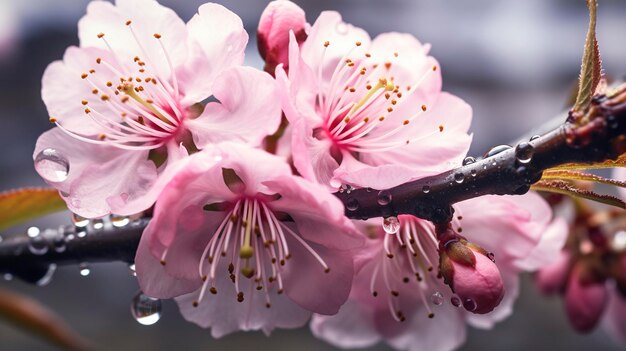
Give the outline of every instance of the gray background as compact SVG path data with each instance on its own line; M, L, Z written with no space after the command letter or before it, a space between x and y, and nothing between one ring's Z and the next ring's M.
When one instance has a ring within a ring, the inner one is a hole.
M421 41L433 43L432 54L441 62L444 78L444 89L459 95L474 107L474 120L472 128L475 138L471 153L480 155L491 146L514 140L561 111L576 79L587 21L586 9L583 0L471 0L392 0L388 1L352 0L301 0L296 2L306 10L311 23L323 9L340 9L346 21L365 28L373 35L387 31L413 32ZM137 284L123 264L93 265L90 277L80 277L77 267L60 268L50 286L40 288L13 281L0 281L0 286L22 292L37 299L58 313L78 332L104 349L197 350L237 350L245 348L280 350L331 350L335 349L314 339L307 330L276 331L270 339L259 333L239 333L214 341L208 332L184 321L171 301L165 302L163 320L151 327L141 326L133 320L129 312L130 300L137 289ZM39 97L41 75L47 64L61 57L66 47L77 43L76 22L84 13L87 0L0 0L0 190L23 186L44 185L33 170L31 155L37 136L50 127L44 106ZM584 337L570 331L559 300L540 297L526 276L521 296L516 305L516 314L490 332L471 330L464 350L545 350L618 350L617 346L601 330ZM622 1L601 0L598 28L605 70L614 77L623 77L626 72L626 57L623 35L626 31L626 4ZM266 1L235 0L219 1L241 16L252 37L246 63L261 67L255 47L254 32ZM47 350L50 346L0 321L0 350ZM168 0L162 2L173 8L187 21L203 1L194 0L184 1ZM63 213L36 222L44 226L69 222L69 216ZM371 350L387 350L387 346L379 345ZM18 232L23 228L14 228L9 232Z

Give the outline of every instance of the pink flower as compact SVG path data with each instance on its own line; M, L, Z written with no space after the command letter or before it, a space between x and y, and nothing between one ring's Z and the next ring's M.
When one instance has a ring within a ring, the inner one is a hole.
M42 151L53 152L69 166L69 173L62 177L49 177L46 168L36 167L41 175L64 195L70 209L82 216L93 217L105 215L113 211L120 214L138 212L151 205L157 194L150 193L155 180L167 165L195 150L217 142L232 140L256 144L276 129L280 121L280 109L272 77L255 69L240 67L248 37L238 16L220 5L210 3L201 6L198 13L186 25L173 11L150 0L117 0L116 5L102 1L91 2L84 17L79 22L80 48L68 47L63 60L50 64L43 76L42 96L53 122L59 127L45 133L39 138L34 155L38 167ZM204 108L198 103L212 96L220 102L210 102ZM142 207L128 206L129 202L142 203ZM135 201L147 196L150 201Z
M567 281L571 268L571 255L568 250L562 250L559 254L555 262L542 268L537 272L535 281L541 292L546 295L550 295L560 293L562 293L567 285Z
M608 290L606 286L604 277L600 277L582 262L579 262L572 270L569 279L565 296L565 308L571 325L579 332L588 332L594 329L602 316L606 306L608 295Z
M439 248L432 223L410 216L399 216L400 228L396 235L385 235L379 227L366 229L369 238L364 249L359 250L355 262L358 270L349 299L336 316L313 315L311 327L315 335L339 347L365 347L383 340L397 350L451 350L462 344L466 334L466 324L481 328L489 328L510 314L519 286L518 273L537 263L540 259L524 260L539 251L553 256L559 249L550 252L547 248L558 246L552 241L563 243L566 235L566 226L561 220L552 220L549 206L536 194L530 193L523 196L489 196L466 201L455 206L456 215L451 227L469 241L495 253L497 269L490 263L491 254L477 253L478 249L470 250L476 260L477 270L499 285L495 269L499 270L503 287L506 293L499 306L489 314L481 314L481 300L464 300L443 283L437 268ZM469 290L460 277L455 279L455 290L464 284L463 293L478 299L481 289ZM476 273L466 268L469 274L476 278ZM544 240L543 233L548 233L550 240ZM491 290L487 289L488 296L493 296Z
M273 74L276 66L283 63L283 69L288 69L289 64L288 60L289 52L289 32L293 31L298 42L301 43L306 39L308 26L306 22L304 11L292 2L287 0L278 0L270 2L262 14L260 20L257 32L257 39L259 51L261 56L265 61L265 71Z
M382 34L373 40L361 29L345 23L337 12L323 12L312 27L300 49L296 36L291 34L289 54L289 74L279 66L276 71L284 112L289 122L293 124L293 150L295 167L304 177L335 188L344 183L356 186L383 189L414 179L441 172L459 164L468 149L471 138L467 133L471 118L471 108L459 98L441 91L441 79L439 65L428 53L430 45L423 45L411 35L395 33Z
M219 337L237 330L262 330L267 333L276 328L292 328L304 325L312 313L335 314L349 295L353 273L353 260L349 251L362 245L363 239L344 215L342 203L321 186L292 175L290 168L283 159L241 144L226 143L208 148L181 161L162 177L168 181L155 206L155 215L143 234L136 256L137 274L141 288L148 295L161 298L175 297L185 318L203 327L211 328L213 337Z

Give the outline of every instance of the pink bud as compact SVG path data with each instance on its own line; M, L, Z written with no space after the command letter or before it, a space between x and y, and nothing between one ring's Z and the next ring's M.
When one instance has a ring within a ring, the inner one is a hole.
M546 295L556 294L564 290L570 270L570 251L562 250L559 254L558 258L551 264L540 269L535 276L536 283L542 293Z
M276 66L282 63L287 70L288 64L289 42L289 33L292 29L299 44L306 39L307 34L305 30L306 24L305 14L303 10L291 1L283 0L278 0L270 3L263 12L260 20L257 35L257 43L260 54L265 61L265 71L273 75Z
M489 258L484 250L475 244L468 243L465 239L449 241L446 245L440 245L441 250L441 271L445 281L461 299L465 308L472 313L483 314L490 312L499 305L504 295L503 281L499 270L494 262Z
M605 308L608 298L608 291L604 279L598 277L588 268L584 264L584 262L579 262L573 269L568 284L565 299L565 308L571 325L579 332L589 332L594 329L601 317Z

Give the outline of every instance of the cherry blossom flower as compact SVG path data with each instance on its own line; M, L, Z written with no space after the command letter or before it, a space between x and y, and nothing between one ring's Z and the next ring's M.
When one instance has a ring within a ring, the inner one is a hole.
M34 155L35 160L43 150L53 150L69 164L67 179L45 179L63 193L70 209L83 217L98 217L109 213L128 214L146 209L126 204L148 195L153 202L157 194L150 194L155 180L168 164L210 144L228 140L257 144L276 129L280 121L280 111L273 79L267 74L252 68L241 67L248 36L239 17L220 5L208 3L200 7L197 14L186 24L171 10L151 0L117 0L116 5L103 1L94 1L89 4L86 15L79 22L80 47L69 47L62 60L50 64L43 76L42 96L50 115L50 120L58 127L45 133L39 138ZM217 100L203 107L199 103L212 96Z
M428 55L430 45L423 45L410 34L385 33L372 40L364 30L345 23L337 12L323 12L311 28L300 48L295 33L291 34L289 53L289 74L278 65L276 72L284 113L293 127L292 141L295 167L304 177L335 188L342 184L381 189L391 187L413 179L439 173L459 164L467 151L471 138L467 133L471 119L471 108L459 98L441 91L440 67L436 60Z
M162 298L175 297L185 318L203 327L211 328L213 337L219 337L237 330L262 330L267 333L276 328L292 328L304 325L312 313L335 314L348 297L353 275L353 260L349 250L362 246L364 240L344 215L342 203L321 186L292 175L289 165L281 158L241 144L226 143L203 150L181 161L162 177L168 183L156 203L154 216L143 234L136 256L136 267L140 286L147 295Z
M478 253L476 249L472 250L477 260L495 258L506 293L499 306L489 314L482 314L479 300L464 298L452 292L443 282L437 268L439 249L434 226L429 222L410 216L399 216L400 228L396 235L384 234L377 226L366 229L369 239L354 261L358 270L349 299L336 316L314 315L310 326L315 335L337 346L350 348L370 346L382 340L397 350L451 350L462 344L466 334L466 324L481 328L491 328L494 324L510 315L513 303L517 296L519 284L518 273L524 270L535 269L540 265L553 259L566 237L566 224L561 219L552 219L549 206L536 194L530 193L523 196L489 196L465 201L455 205L456 215L451 227L474 244L496 253ZM494 276L490 263L486 269L476 266L487 276ZM490 283L476 281L480 285L472 293L479 292Z

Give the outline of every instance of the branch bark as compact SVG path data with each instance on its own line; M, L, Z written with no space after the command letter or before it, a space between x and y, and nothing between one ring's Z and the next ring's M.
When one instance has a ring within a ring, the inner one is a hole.
M584 125L577 125L571 115L566 122L546 134L532 138L513 147L492 149L484 157L474 160L468 157L466 164L446 172L414 181L386 190L360 189L339 191L335 195L345 204L347 217L355 219L396 216L400 214L409 214L438 223L444 223L450 220L453 214L452 204L488 194L505 195L519 195L528 192L532 184L540 180L543 170L567 163L592 163L615 159L626 151L626 87L621 92L608 99L605 95L595 96L591 106L582 120L586 121ZM83 262L123 261L132 263L139 239L148 219L143 219L123 227L115 227L108 223L103 229L96 229L91 225L82 231L86 234L80 236L72 226L63 227L58 230L46 230L37 244L45 248L46 254L35 254L29 247L34 240L26 235L19 235L0 242L0 272L13 274L29 282L36 282L44 276L50 264L75 264ZM56 249L59 241L73 234L74 239L67 242L62 251Z

